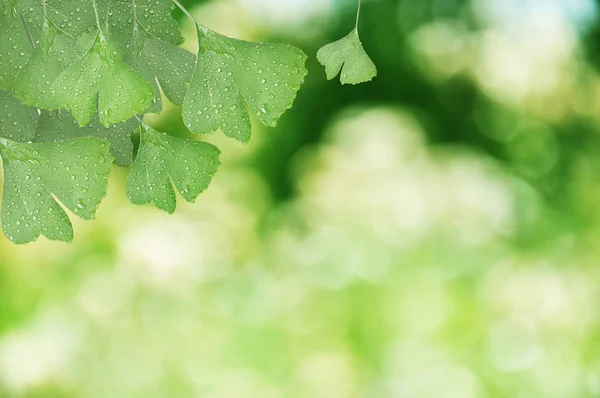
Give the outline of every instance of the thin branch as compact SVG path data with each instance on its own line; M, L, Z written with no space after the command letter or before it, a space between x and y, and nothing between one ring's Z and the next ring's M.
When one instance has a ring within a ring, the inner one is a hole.
M95 13L96 23L98 27L98 29L100 33L101 39L104 39L104 35L102 31L101 24L99 16L98 9L97 5L96 0L92 0L93 8Z
M358 3L358 8L357 12L356 21L355 29L358 29L358 27L360 16L361 6L362 0L359 0Z
M178 0L172 0L183 13L193 22L197 25L199 26L201 25Z
M46 26L47 22L47 7L46 0L43 0L42 3L43 7L44 23Z

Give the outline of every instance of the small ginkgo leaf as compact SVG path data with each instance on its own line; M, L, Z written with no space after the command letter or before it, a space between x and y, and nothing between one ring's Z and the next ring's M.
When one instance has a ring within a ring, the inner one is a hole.
M32 242L42 234L49 239L70 242L73 238L73 230L69 218L56 200L60 200L70 211L84 219L92 219L99 204L106 194L107 180L111 168L112 158L109 153L109 144L100 138L86 137L72 140L53 143L23 143L0 139L0 155L3 161L4 171L4 186L1 211L3 232L13 243L22 244Z
M84 56L57 77L52 86L54 100L62 107L71 110L80 125L84 126L90 123L96 110L96 101L98 104L98 112L101 123L105 126L125 121L149 107L154 96L154 91L151 85L122 61L111 49L101 32L98 32L94 43Z
M327 77L329 80L333 79L341 72L341 84L357 84L366 82L372 80L377 74L377 70L375 65L365 51L359 37L356 27L349 35L335 42L329 44L323 47L318 51L317 56L318 61L325 67Z
M307 56L297 48L287 44L253 43L225 37L203 27L197 26L199 49L197 66L184 102L183 117L186 126L195 133L209 133L220 129L228 136L243 142L249 141L251 130L249 111L253 113L262 124L274 127L282 114L290 108L307 73L305 66Z
M207 143L174 137L158 132L149 127L144 125L142 131L140 148L127 182L126 193L132 203L142 205L153 203L159 208L169 213L174 213L176 206L176 196L173 185L187 202L194 202L198 195L207 188L220 164L219 157L221 152L214 146Z

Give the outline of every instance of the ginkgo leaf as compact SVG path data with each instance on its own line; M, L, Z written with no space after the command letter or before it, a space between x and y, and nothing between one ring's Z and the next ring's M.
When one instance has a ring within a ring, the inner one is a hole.
M3 161L4 171L4 186L1 211L3 232L13 243L22 244L32 242L42 235L52 240L70 242L73 238L73 230L69 218L57 201L58 200L75 214L84 219L93 219L96 210L106 193L107 179L110 172L112 160L107 142L98 138L87 137L54 143L21 143L0 138L0 155Z
M187 88L192 76L196 62L196 57L191 53L184 49L163 41L156 39L146 32L142 30L137 32L134 36L132 48L133 48L132 54L126 60L139 74L151 82L158 81L166 97L175 104L179 105L183 104L184 99ZM157 97L160 98L160 93L158 93Z
M12 86L15 79L33 52L33 48L28 38L22 22L13 15L10 7L0 0L0 89L9 90Z
M47 24L43 30L43 35L33 54L16 78L12 88L13 94L19 98L25 104L46 109L55 109L60 106L53 96L52 84L59 75L76 60L78 47L85 47L85 38L78 43L76 39L62 33L52 24Z
M199 48L197 66L184 102L183 116L186 126L195 133L209 133L220 129L228 136L243 142L249 141L251 128L248 110L257 117L260 122L268 126L274 127L280 117L292 104L307 72L305 68L306 55L299 49L287 44L253 43L226 37L197 25Z
M129 176L126 189L127 195L132 203L142 205L153 203L159 208L169 213L174 213L176 206L176 195L172 185L177 189L185 200L189 202L194 202L198 195L207 188L218 168L220 152L215 146L207 143L174 137L158 132L149 127L144 125L141 137L140 149Z
M365 51L359 37L357 29L354 29L349 35L335 42L329 44L323 47L318 51L317 56L318 61L325 67L328 80L335 78L341 72L341 84L358 84L372 80L377 74L377 70L375 65Z
M53 97L63 108L70 109L81 126L87 125L91 121L96 110L96 101L98 104L98 110L101 123L106 126L119 122L125 121L148 108L154 96L154 92L151 85L117 57L99 31L92 46L82 58L59 75L52 85Z
M139 125L136 119L132 118L125 122L114 124L108 127L103 126L100 122L96 114L91 123L84 127L80 127L75 119L71 115L66 112L55 111L51 112L42 111L37 125L36 134L32 141L37 142L56 142L81 137L97 137L106 140L110 145L110 153L113 158L115 163L120 166L126 166L132 163L133 149L133 143L131 139L132 134L139 130Z
M125 121L147 108L154 97L154 93L151 85L124 63L120 61L115 61L103 74L102 79L99 85L98 108L101 123L106 126L119 122Z

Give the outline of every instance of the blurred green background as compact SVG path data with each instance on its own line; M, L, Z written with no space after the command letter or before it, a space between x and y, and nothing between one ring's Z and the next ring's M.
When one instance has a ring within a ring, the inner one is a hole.
M0 397L17 398L353 398L600 397L600 35L599 2L583 0L364 0L360 30L363 44L380 70L372 83L351 87L328 81L314 57L318 48L347 34L354 26L356 0L222 0L184 3L200 21L218 32L244 39L293 43L309 54L309 75L292 110L285 114L276 130L255 125L252 142L245 146L217 135L202 137L221 146L223 165L208 191L194 205L180 201L173 217L154 208L129 205L123 191L127 172L115 167L108 194L93 223L73 219L76 238L70 245L45 241L19 247L0 240ZM158 130L186 136L178 110L170 104L160 116L147 118ZM189 49L195 47L192 24L181 18Z

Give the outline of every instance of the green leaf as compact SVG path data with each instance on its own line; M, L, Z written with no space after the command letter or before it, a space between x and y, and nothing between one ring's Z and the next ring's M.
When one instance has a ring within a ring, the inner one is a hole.
M112 159L109 153L109 146L107 142L97 138L87 137L67 141L52 143L22 143L0 139L0 152L4 167L4 187L2 203L2 226L4 234L14 243L21 244L32 242L42 235L52 240L70 242L73 238L73 231L69 218L56 200L60 200L69 210L84 219L92 219L97 208L106 193L107 179L110 172Z
M172 183L187 202L194 202L198 195L207 188L218 168L220 151L211 144L174 137L158 132L149 127L144 125L141 140L140 149L128 179L126 191L128 197L132 203L142 205L153 203L159 208L169 213L174 213L176 206L176 195Z
M133 51L131 56L125 60L142 76L148 81L152 83L158 81L166 97L175 104L179 105L183 104L184 99L187 88L192 76L196 62L196 57L192 54L184 49L154 38L145 31L138 31L133 40ZM158 93L157 97L160 98L160 93Z
M228 136L243 142L249 141L251 130L250 120L246 108L256 116L260 122L268 126L274 127L280 117L292 104L307 72L305 68L306 55L299 49L287 44L253 43L226 37L197 25L199 44L199 54L195 72L184 102L183 116L186 126L195 133L209 133L220 129Z
M133 144L131 140L131 135L139 130L139 125L136 119L132 118L126 122L114 124L108 127L103 126L96 115L90 124L84 127L80 127L75 119L69 113L60 111L50 112L42 111L37 127L36 134L32 141L39 142L56 142L81 137L97 137L106 140L110 145L110 152L116 164L123 167L132 163Z
M96 102L98 102L98 109L101 123L105 126L125 121L149 107L154 96L154 92L151 85L118 58L107 42L99 31L93 45L81 59L59 75L52 85L55 100L64 108L71 110L80 125L84 126L91 122L96 109Z
M357 29L354 29L349 35L333 43L328 44L320 49L317 54L317 60L325 67L328 80L335 78L341 72L341 84L358 84L372 80L377 74L377 70L375 65L365 51L360 40Z
M5 4L4 0L0 0L0 89L9 90L12 86L23 65L27 62L33 51L22 22L15 16L13 16L12 11L9 6Z
M17 77L12 88L13 94L28 105L48 109L56 109L60 106L53 96L52 85L56 78L75 61L78 54L78 45L77 40L60 32L53 24L44 26L42 37L32 56L25 65Z

